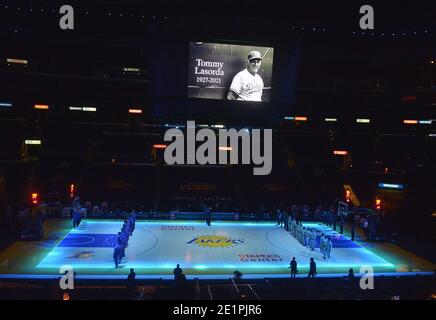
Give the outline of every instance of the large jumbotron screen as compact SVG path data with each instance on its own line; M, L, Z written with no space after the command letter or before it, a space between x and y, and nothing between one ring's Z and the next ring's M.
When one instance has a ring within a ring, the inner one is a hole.
M246 40L206 40L202 42L193 42L193 39L175 39L170 42L171 36L163 34L158 37L155 42L150 54L150 80L151 100L154 115L168 119L172 118L191 119L217 117L224 119L243 119L249 122L254 119L282 119L287 110L294 105L295 98L300 51L296 44L290 43L285 45L281 44L250 42Z
M272 75L273 67L274 49L270 47L252 46L217 43L195 42L190 42L189 49L189 72L187 94L189 98L248 101L261 102L269 102L271 99Z

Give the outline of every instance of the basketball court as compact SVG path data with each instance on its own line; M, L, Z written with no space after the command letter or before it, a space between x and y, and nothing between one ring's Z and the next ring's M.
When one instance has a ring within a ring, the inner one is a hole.
M289 277L289 261L294 257L297 259L300 276L306 276L311 256L315 259L319 276L344 276L352 267L357 274L362 266L371 266L376 274L396 273L401 275L431 272L432 265L416 257L406 266L402 260L407 258L404 252L388 246L382 247L369 243L353 241L320 223L304 223L305 226L318 229L332 238L333 246L330 259L324 259L318 247L313 251L299 243L288 231L272 222L224 222L213 221L211 227L202 221L137 221L135 230L126 249L126 256L117 270L114 266L113 250L117 235L122 226L122 220L84 220L77 229L73 229L66 220L60 220L57 227L52 226L52 231L46 240L37 242L16 242L1 254L10 258L0 260L1 278L34 276L43 278L58 275L61 267L70 265L77 272L77 276L84 278L123 278L133 267L139 278L171 278L173 269L179 263L188 277L209 278L226 278L232 275L234 270L239 270L246 277ZM17 257L20 251L34 253L27 258ZM10 257L15 251L15 259ZM59 227L62 222L65 228Z

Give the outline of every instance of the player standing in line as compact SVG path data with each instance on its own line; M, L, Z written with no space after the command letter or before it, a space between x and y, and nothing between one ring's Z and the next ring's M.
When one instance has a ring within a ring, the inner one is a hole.
M325 252L326 245L326 241L325 236L326 235L322 234L320 240L320 251L323 256L324 259L326 259L326 250Z
M315 229L312 229L311 233L310 234L310 247L311 251L314 251L316 244L316 233Z
M330 257L332 246L333 248L332 242L330 237L327 237L326 244L326 254L328 259L330 259L331 255Z

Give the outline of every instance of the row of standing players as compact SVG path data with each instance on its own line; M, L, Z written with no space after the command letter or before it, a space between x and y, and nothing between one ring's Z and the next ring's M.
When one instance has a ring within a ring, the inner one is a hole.
M136 218L136 214L132 213L128 218L124 220L124 223L121 230L118 234L117 240L114 249L113 257L115 265L117 269L121 261L125 256L125 250L128 246L128 242L129 238L133 233L135 229Z
M313 251L318 247L324 259L330 259L331 250L333 246L331 238L327 236L319 230L314 228L304 227L300 221L298 221L291 215L284 219L285 215L282 213L277 213L280 218L277 225L282 226L284 222L284 228L296 239L303 245ZM312 256L310 260L308 277L311 278L315 277L317 273L316 262ZM298 272L297 263L294 256L290 262L291 278L295 278ZM328 225L328 220L323 222Z
M285 230L286 230L304 246L308 248L312 251L319 247L322 255L324 259L330 259L331 255L331 250L333 246L331 238L323 233L319 230L315 228L311 228L303 226L301 222L294 219L291 214L288 219L284 225ZM278 225L282 225L279 221Z
M343 233L343 229L345 222L345 216L339 212L336 212L332 205L328 210L323 210L321 206L317 207L314 212L314 216L311 216L308 206L304 206L303 212L298 212L295 206L290 210L284 210L280 209L276 211L276 219L278 223L286 225L288 222L290 217L299 221L301 220L306 221L317 221L322 222L326 225L332 228L336 231L338 226L341 234Z

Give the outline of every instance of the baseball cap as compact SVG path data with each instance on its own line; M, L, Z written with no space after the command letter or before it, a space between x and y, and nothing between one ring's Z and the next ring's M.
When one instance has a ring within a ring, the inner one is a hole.
M261 53L258 51L252 51L248 53L248 60L257 59L258 59L262 60Z

